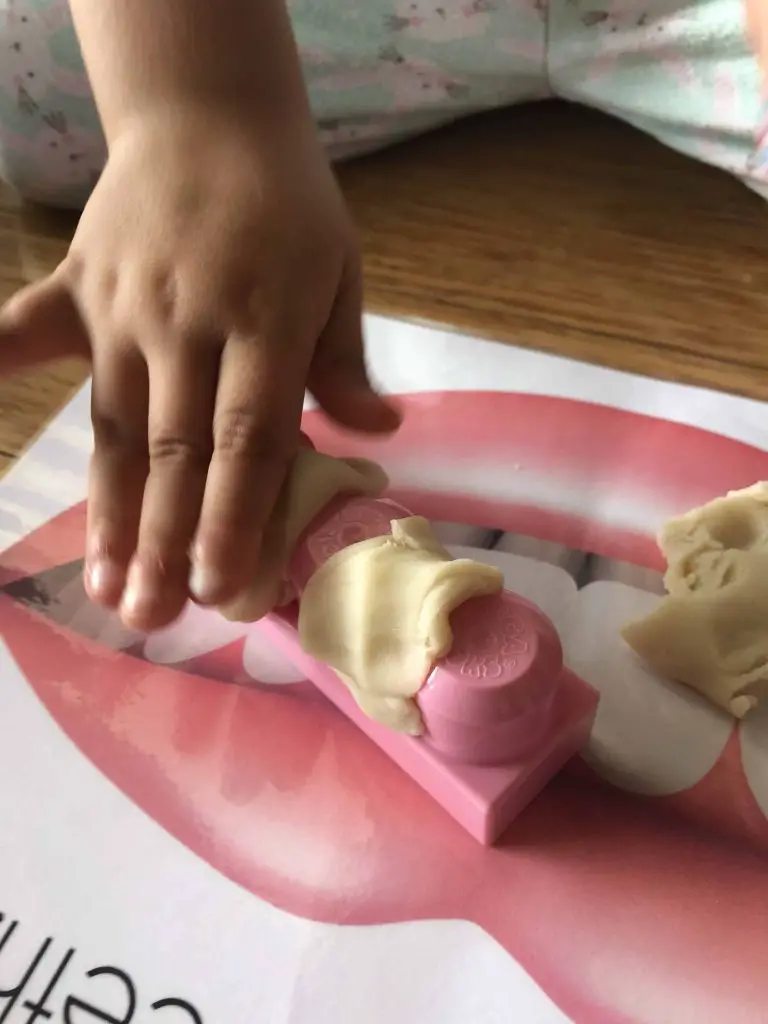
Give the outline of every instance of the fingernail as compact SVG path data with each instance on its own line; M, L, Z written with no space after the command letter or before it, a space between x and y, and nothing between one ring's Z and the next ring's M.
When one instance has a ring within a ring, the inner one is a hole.
M217 606L217 611L222 617L228 621L236 623L246 623L249 621L247 616L244 612L242 602L238 601L234 601L226 604Z
M217 609L222 616L230 621L248 623L257 621L277 606L283 593L283 586L281 582L275 581L271 583L255 585L225 604L219 605Z
M153 599L146 573L140 564L133 564L129 570L120 608L122 613L132 616L141 615L151 603Z
M124 580L124 574L122 569L109 559L100 558L86 565L88 586L92 596L98 599L116 600L120 595Z
M203 563L196 561L192 564L189 580L189 590L194 599L201 604L210 604L215 603L218 594L221 590L222 581L220 574Z

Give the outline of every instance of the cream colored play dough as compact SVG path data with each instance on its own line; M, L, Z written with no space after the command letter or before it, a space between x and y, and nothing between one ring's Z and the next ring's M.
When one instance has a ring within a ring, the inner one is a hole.
M419 735L423 726L414 698L435 661L450 650L452 639L449 618L452 611L471 597L500 592L504 578L498 569L466 559L454 559L435 538L429 523L418 516L392 521L392 533L355 544L333 555L308 581L300 601L299 632L303 649L335 670L348 686L362 709L371 717L400 732ZM255 621L283 602L285 567L301 534L326 505L340 494L376 496L386 488L388 481L380 466L362 459L339 459L304 448L297 456L268 525L253 586L235 602L219 610L227 617L241 621Z
M757 705L768 685L768 483L758 483L744 490L731 492L666 524L658 540L669 565L664 579L668 594L652 614L623 628L624 639L657 673L695 689L739 719Z
M471 598L501 591L504 579L499 569L467 559L454 559L436 539L428 521L418 516L392 521L390 534L359 542L334 554L310 579L302 595L299 618L299 635L303 650L333 668L350 689L364 713L397 731L417 736L422 730L422 721L414 699L436 660L449 652L453 640L449 619L451 612Z
M311 449L301 449L295 459L265 532L259 562L252 587L235 601L219 609L227 619L246 622L256 621L283 602L285 568L298 539L306 528L330 501L342 494L376 496L386 488L388 480L382 468L375 463L364 459L331 457Z

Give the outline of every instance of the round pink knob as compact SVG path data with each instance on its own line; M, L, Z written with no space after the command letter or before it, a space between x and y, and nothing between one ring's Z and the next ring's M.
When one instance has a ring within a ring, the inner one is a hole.
M300 594L314 572L338 551L364 540L391 533L391 520L411 517L412 513L389 499L361 497L338 496L315 519L299 540L288 568L287 578Z
M416 698L426 727L425 741L442 754L467 763L484 764L508 763L528 755L547 729L562 672L563 658L560 640L552 624L535 606L506 590L502 594L470 599L450 616L454 639L450 653L438 662Z

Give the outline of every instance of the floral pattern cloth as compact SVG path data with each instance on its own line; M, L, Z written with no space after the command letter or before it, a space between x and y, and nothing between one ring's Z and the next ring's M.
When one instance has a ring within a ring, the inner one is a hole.
M288 0L313 108L322 136L334 159L375 149L474 112L557 95L614 114L682 152L726 169L768 195L765 100L758 56L761 38L768 38L754 12L763 0L642 0L341 0L317 5L316 0ZM105 146L66 0L0 0L0 173L29 198L66 206L82 206L105 160Z

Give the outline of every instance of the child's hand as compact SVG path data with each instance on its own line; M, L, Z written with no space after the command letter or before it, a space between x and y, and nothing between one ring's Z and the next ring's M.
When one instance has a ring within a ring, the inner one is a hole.
M53 278L33 287L13 309L17 334L67 322L72 350L90 345L93 363L93 419L95 443L89 491L87 575L91 597L120 611L129 626L159 628L178 614L191 590L205 604L231 600L251 581L262 534L296 447L305 385L334 419L359 430L386 431L397 426L397 414L372 392L364 367L361 337L361 269L354 233L331 171L312 131L277 126L269 139L261 126L257 141L246 124L179 113L130 126L112 145L108 165L84 212L68 256Z

